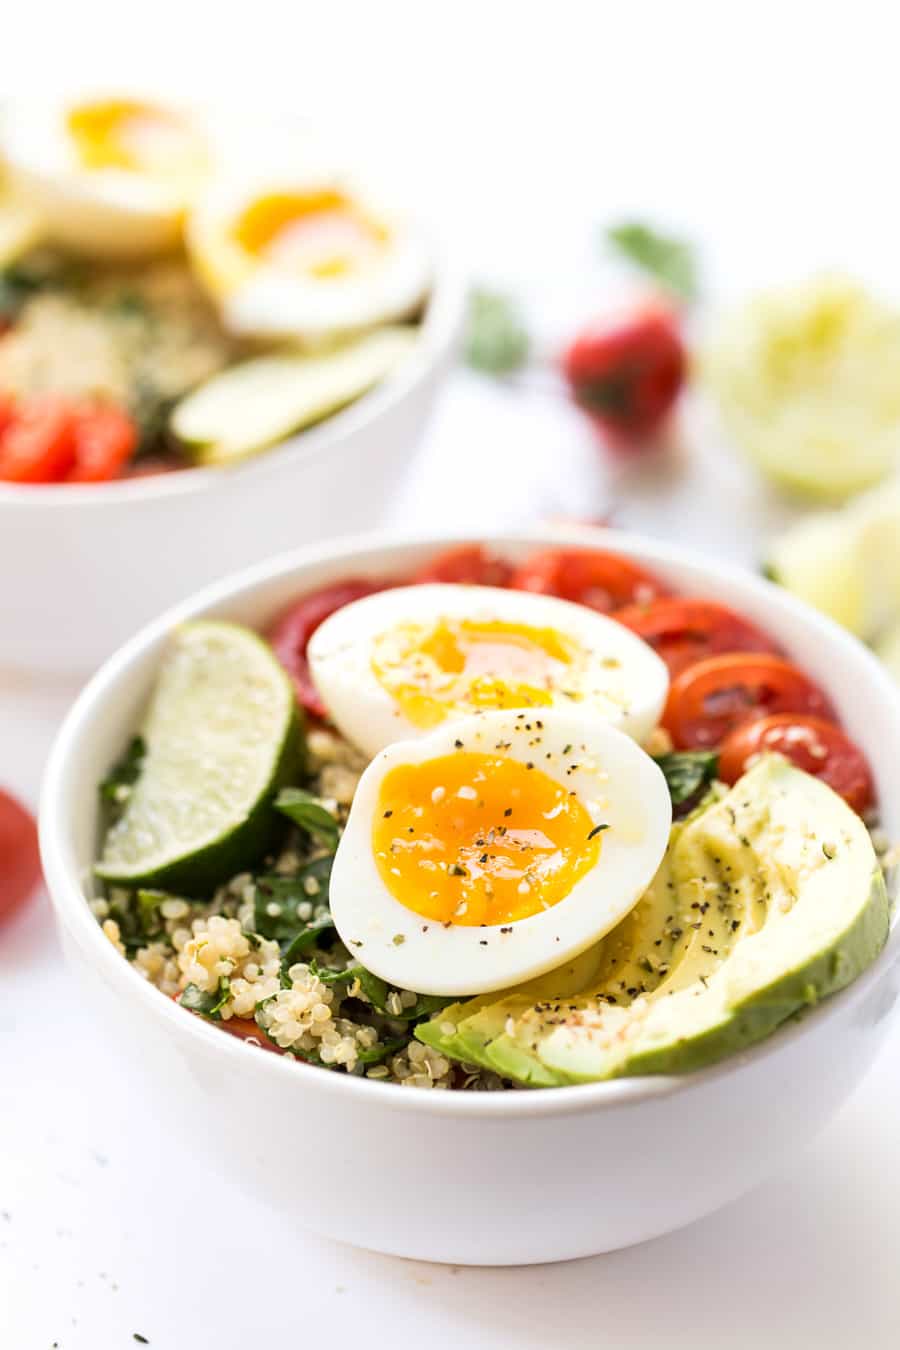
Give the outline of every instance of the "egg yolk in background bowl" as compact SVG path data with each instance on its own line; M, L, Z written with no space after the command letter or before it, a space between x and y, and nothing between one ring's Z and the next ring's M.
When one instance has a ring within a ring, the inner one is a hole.
M208 167L207 151L196 131L174 112L141 102L126 100L106 100L78 105L69 111L67 119L68 131L83 167L92 170L116 170L148 174L169 181L181 181L201 177Z
M491 754L461 751L418 763L399 765L387 773L381 786L373 831L373 848L378 870L387 889L404 907L429 919L458 926L501 925L530 917L562 901L599 859L602 835L581 800L535 765Z
M233 238L243 251L281 267L322 278L341 276L377 259L390 237L388 230L361 210L357 203L340 191L331 188L307 193L278 193L258 199L248 206L234 224Z
M443 618L432 625L402 624L379 636L373 644L372 671L412 725L424 729L436 726L453 712L549 706L553 701L553 690L565 689L567 671L586 657L579 643L555 630L495 620L487 622Z

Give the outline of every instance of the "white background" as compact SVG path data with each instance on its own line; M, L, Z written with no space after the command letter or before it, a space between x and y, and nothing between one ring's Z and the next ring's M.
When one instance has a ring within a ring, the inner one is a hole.
M101 5L68 5L26 4L4 14L0 93L40 93L80 83L217 96L249 118L274 104L341 126L371 156L401 165L475 274L517 287L550 346L575 318L603 305L607 274L594 263L596 223L634 212L679 227L701 244L712 301L760 282L838 263L899 291L897 42L888 5L724 4L389 4L161 3ZM898 1169L900 1032L860 1092L803 1159L786 1160L783 1176L714 1218L637 1250L552 1268L467 1272L378 1257L304 1236L301 1215L266 1213L206 1165L216 1140L160 1137L137 1064L113 1055L68 984L44 899L0 935L0 1347L11 1350L117 1350L141 1332L156 1350L234 1350L281 1345L492 1347L737 1347L894 1347L900 1343L900 1173ZM610 475L579 418L549 393L511 393L461 374L449 390L409 482L399 485L391 520L482 525L564 514L606 514L752 563L779 510L697 419L685 428L681 450L663 468ZM74 692L59 683L37 686L0 679L0 778L33 802L53 728ZM402 1185L403 1158L380 1158L373 1165L393 1167ZM539 1164L522 1185L542 1186ZM350 1179L335 1176L335 1202Z

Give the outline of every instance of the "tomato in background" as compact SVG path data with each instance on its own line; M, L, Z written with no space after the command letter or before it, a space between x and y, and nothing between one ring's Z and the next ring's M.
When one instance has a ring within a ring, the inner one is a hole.
M75 462L75 422L71 401L45 396L27 400L19 404L5 427L0 433L0 481L28 484L59 482L71 471Z
M562 369L576 402L616 447L627 448L652 437L667 417L686 379L687 360L675 313L659 304L651 304L625 315L596 321L575 338L563 356Z
M621 608L639 603L646 604L668 593L668 589L651 572L623 556L599 550L557 548L544 550L533 555L517 568L511 579L511 585L515 589L556 596L588 607L602 613L612 613Z
M673 596L659 599L648 605L634 605L615 613L615 618L650 645L667 665L671 678L675 677L692 664L709 656L744 651L780 655L781 650L769 636L726 606L706 600Z
M736 727L748 720L779 713L796 713L814 716L837 723L837 716L825 693L797 667L781 658L770 654L736 653L710 657L688 667L672 682L662 720L677 749L707 749L719 746Z
M778 752L801 769L825 782L858 813L865 811L874 801L874 787L870 768L863 752L839 727L819 717L783 713L753 720L737 727L722 743L719 761L719 776L728 784L734 783L744 773L749 759L765 751Z
M0 923L22 906L37 888L41 874L37 829L33 816L14 798L0 788Z
M66 482L103 482L119 477L135 451L139 439L137 425L130 416L121 409L111 404L87 404L79 407L74 416L75 463L66 478Z

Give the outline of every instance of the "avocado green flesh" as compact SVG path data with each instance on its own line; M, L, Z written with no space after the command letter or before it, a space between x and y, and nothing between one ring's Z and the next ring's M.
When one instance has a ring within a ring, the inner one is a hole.
M548 1086L635 1075L685 1072L708 1065L765 1037L790 1016L849 984L874 959L887 937L889 917L885 882L864 823L827 786L774 756L759 761L725 797L674 830L669 850L655 881L634 911L600 944L602 977L586 994L537 1004L503 1018L503 1032L482 1046L480 1062L528 1086ZM476 1015L482 1033L497 1022L483 1006ZM466 1020L461 1019L456 1036L465 1036Z

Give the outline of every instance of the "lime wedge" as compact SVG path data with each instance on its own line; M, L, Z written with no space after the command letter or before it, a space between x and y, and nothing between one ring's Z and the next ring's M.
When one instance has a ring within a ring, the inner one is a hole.
M108 882L130 887L157 887L201 895L262 858L280 824L271 804L274 794L297 771L302 747L294 689L270 649L252 631L226 622L196 621L178 629L163 666L140 733L146 748L142 767L121 815L108 832L96 873Z
M380 381L410 351L417 341L416 330L410 327L386 327L364 335L330 351L315 353L282 352L250 359L212 377L175 406L171 421L172 431L203 464L222 464L252 454L323 418L356 399Z

